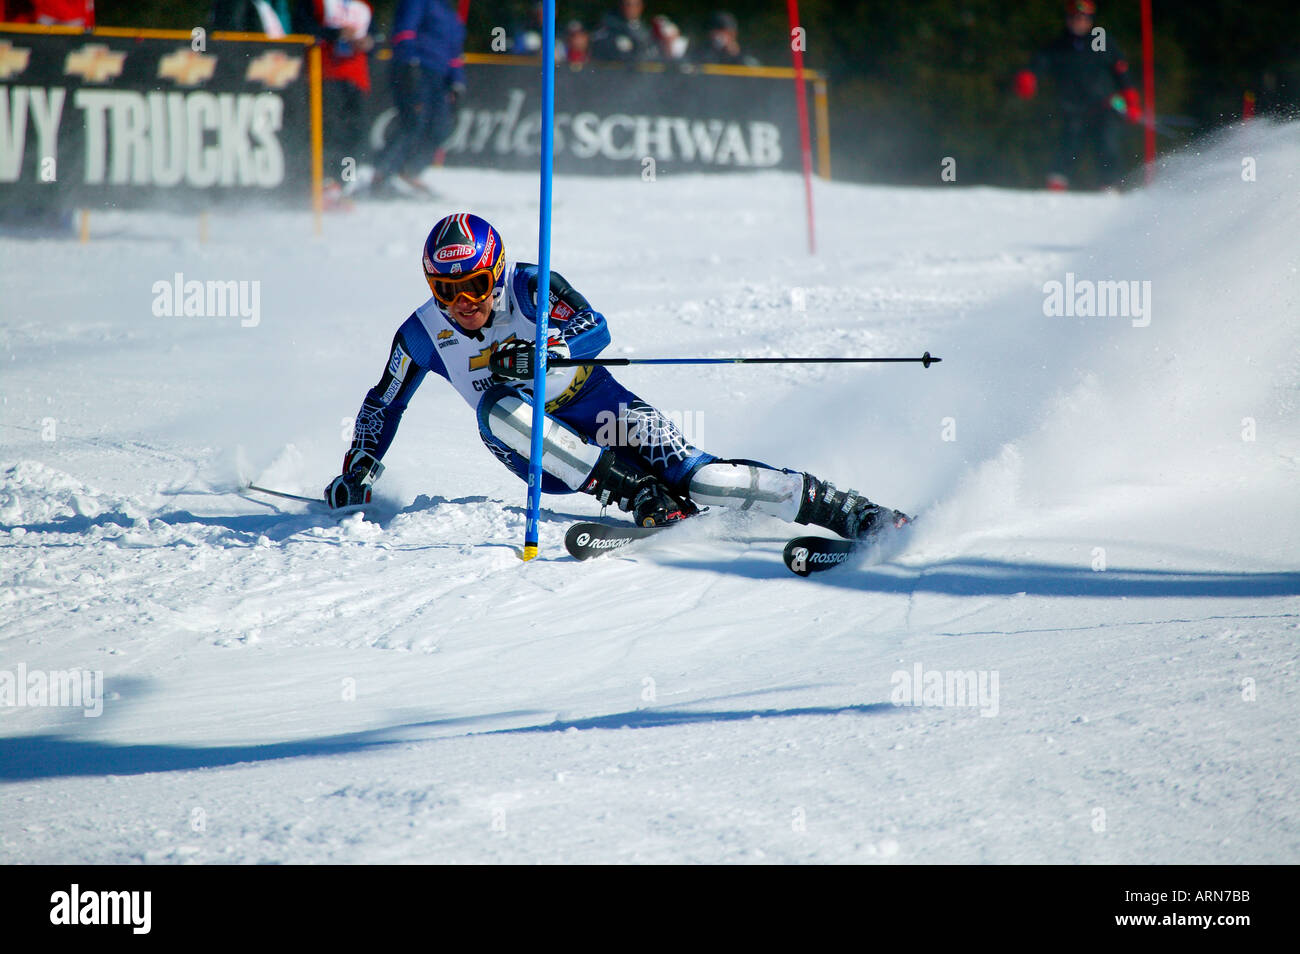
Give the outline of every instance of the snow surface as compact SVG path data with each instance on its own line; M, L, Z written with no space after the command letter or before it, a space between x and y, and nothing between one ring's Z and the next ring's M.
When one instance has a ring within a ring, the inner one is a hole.
M1164 166L1157 187L1123 196L1053 195L955 187L915 190L817 182L820 254L806 255L799 180L785 175L556 180L554 265L611 319L615 355L938 354L940 366L628 368L617 377L658 406L685 415L706 449L804 469L923 516L905 550L805 581L787 573L778 552L794 528L769 519L714 514L620 556L577 565L561 549L565 523L600 512L590 497L545 498L542 559L520 563L525 488L481 448L471 412L440 379L425 381L387 458L377 511L337 521L293 503L237 495L241 479L313 495L337 472L351 416L381 370L393 330L426 295L417 260L424 234L442 213L468 207L497 224L513 258L534 259L538 198L530 176L447 169L440 203L377 204L330 216L318 241L306 215L214 213L205 245L193 219L160 213L96 215L94 242L0 239L0 671L102 670L108 693L99 719L69 708L0 706L0 862L1300 862L1296 741L1300 620L1300 363L1297 127L1259 124ZM1045 318L1043 286L1066 276L1152 282L1152 320ZM155 317L153 284L185 279L261 281L261 319ZM996 677L996 705L893 706L896 673ZM1244 156L1257 160L1257 182L1241 178Z

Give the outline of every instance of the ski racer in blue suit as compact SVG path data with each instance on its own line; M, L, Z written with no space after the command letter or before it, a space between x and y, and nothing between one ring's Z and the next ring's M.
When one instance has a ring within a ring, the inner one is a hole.
M536 265L506 262L501 236L489 223L470 213L456 213L437 222L425 243L421 262L432 296L404 321L394 337L384 373L364 399L341 472L324 491L327 502L335 508L368 502L384 456L413 394L430 371L446 379L475 410L483 443L504 465L526 481L531 446L533 345L538 317ZM807 474L746 460L723 460L691 444L670 418L617 382L604 366L548 367L542 492L557 494L583 492L632 514L638 526L659 526L690 516L706 505L750 509L802 524L815 524L851 539L866 537L889 525L902 526L909 518ZM595 358L611 341L606 319L560 275L552 271L547 321L549 358Z

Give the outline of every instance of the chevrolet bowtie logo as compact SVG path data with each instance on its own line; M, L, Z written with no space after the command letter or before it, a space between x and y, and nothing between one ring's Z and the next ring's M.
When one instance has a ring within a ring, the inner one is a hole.
M0 41L0 80L5 80L22 72L27 67L30 57L31 49L15 47L8 41Z
M267 51L249 63L245 77L248 82L260 81L269 88L281 89L298 78L302 63L302 57L292 57L279 50Z
M126 58L126 53L113 51L105 44L86 44L79 49L69 53L65 60L64 75L78 75L93 83L101 83L120 75Z
M200 53L188 48L182 48L160 59L157 76L161 79L171 78L180 86L194 86L211 78L215 71L217 56Z

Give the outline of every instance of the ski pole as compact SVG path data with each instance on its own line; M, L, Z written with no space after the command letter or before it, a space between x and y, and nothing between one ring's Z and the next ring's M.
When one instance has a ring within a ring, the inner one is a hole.
M326 503L323 497L309 497L278 491L248 483L246 489L257 491L266 494L283 498L313 503L323 504Z
M548 358L548 365L552 367L574 367L586 365L605 366L650 365L687 365L744 363L759 364L820 363L920 363L926 368L943 360L938 357L934 357L927 351L920 357L745 357L695 358L650 358L646 359L626 358Z

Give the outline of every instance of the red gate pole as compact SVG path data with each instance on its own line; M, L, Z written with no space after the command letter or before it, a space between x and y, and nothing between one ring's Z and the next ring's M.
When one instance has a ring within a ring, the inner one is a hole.
M1141 0L1141 14L1143 41L1143 59L1145 114L1145 178L1148 183L1152 180L1156 152L1155 129L1155 109L1154 100L1155 94L1153 60L1153 37L1151 0Z
M812 184L812 164L808 113L803 61L803 33L800 27L797 0L787 0L791 34L791 45L795 75L795 86L800 134L810 255L816 253Z

